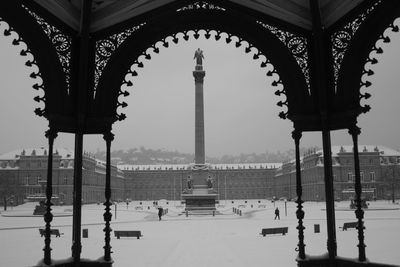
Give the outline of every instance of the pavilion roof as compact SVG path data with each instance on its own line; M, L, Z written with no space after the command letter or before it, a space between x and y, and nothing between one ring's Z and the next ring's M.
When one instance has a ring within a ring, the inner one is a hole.
M95 32L107 28L163 6L180 0L93 0L93 2L90 31ZM306 29L311 29L311 18L309 0L224 0L231 2L253 9L293 25ZM81 5L81 0L33 0L74 29L77 30L79 26ZM319 0L320 4L322 21L325 27L328 27L341 18L355 7L366 0ZM198 1L199 3L208 1Z

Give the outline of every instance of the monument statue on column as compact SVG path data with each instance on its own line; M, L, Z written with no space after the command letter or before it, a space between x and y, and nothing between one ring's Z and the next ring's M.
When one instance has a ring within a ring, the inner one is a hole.
M185 209L186 213L191 212L203 212L214 214L216 209L215 206L217 195L214 189L208 165L205 162L205 142L204 119L204 103L203 86L205 74L202 63L204 58L203 52L199 47L194 54L194 59L196 63L193 73L195 84L195 163L189 166L191 171L187 181L187 189L183 190L182 197L186 205Z
M205 143L204 138L205 140L204 131L204 107L203 86L205 74L203 70L202 62L204 57L203 52L199 47L195 52L194 59L196 59L196 64L194 72L193 70L193 75L195 79L195 165L205 165Z
M196 65L198 65L202 66L202 60L204 57L203 52L199 47L195 52L194 59L196 59Z

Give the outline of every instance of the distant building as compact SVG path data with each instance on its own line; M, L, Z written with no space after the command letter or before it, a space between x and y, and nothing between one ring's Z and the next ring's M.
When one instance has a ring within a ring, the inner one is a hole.
M245 199L296 198L296 183L295 160L283 163L211 164L209 172L213 181L213 188L217 191L218 200ZM191 173L189 164L171 165L124 165L112 166L111 178L112 194L112 200L124 200L128 198L134 200L181 200L181 194L187 187L187 178ZM46 185L47 169L47 150L43 148L35 149L21 149L0 155L0 204L4 197L14 196L14 204L20 204L28 197L43 193ZM359 155L363 196L370 199L390 199L394 196L400 196L400 152L381 146L359 146ZM354 195L354 173L353 154L351 146L333 146L332 155L335 199L340 200L351 199ZM301 159L301 164L303 199L308 200L324 200L325 196L324 179L324 160L322 150L313 150L306 153ZM72 204L73 172L74 153L66 149L56 149L53 158L53 194L66 204ZM83 157L83 203L104 202L105 174L105 163L85 153Z
M211 164L209 172L213 181L213 187L217 192L219 200L232 199L263 199L272 197L274 191L273 184L276 169L282 164L278 163L248 163L246 164ZM180 200L182 191L187 187L187 178L191 173L190 166L186 164L180 165L119 165L118 167L124 171L126 180L126 197L136 200L155 200L159 199Z
M363 197L370 199L392 199L392 196L400 196L400 152L394 150L383 146L369 146L359 146L360 174L363 192ZM353 198L354 194L354 181L355 177L354 164L354 160L352 146L332 146L332 159L334 183L334 191L335 199L340 200ZM306 153L301 159L301 174L303 193L303 199L308 200L325 200L324 177L324 159L322 150L313 150ZM277 170L274 183L277 197L296 198L296 182L295 161L284 162L281 167Z
M4 197L14 196L13 201L16 204L21 204L26 199L34 197L45 193L46 182L47 178L47 162L48 156L46 148L37 148L33 149L21 149L0 155L0 202L3 202ZM61 201L67 204L72 204L73 188L74 158L74 153L66 149L55 149L53 157L53 194ZM85 153L83 156L83 189L82 193L83 203L104 202L105 174L105 162L99 161L89 154ZM112 195L114 200L120 199L124 199L124 173L112 165L111 177Z

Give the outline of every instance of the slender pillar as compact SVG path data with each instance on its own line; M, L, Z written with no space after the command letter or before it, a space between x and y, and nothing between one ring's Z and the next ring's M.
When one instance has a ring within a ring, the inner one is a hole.
M354 158L355 176L355 186L356 200L355 198L356 206L356 210L355 212L358 223L357 227L358 231L358 236L359 242L358 246L359 254L359 261L366 261L366 257L365 248L366 246L364 242L364 229L365 229L363 221L364 216L364 212L361 205L361 194L362 190L360 174L359 156L358 147L358 135L361 133L360 128L354 125L349 129L349 133L352 137L353 141L353 154Z
M74 178L73 201L73 222L72 245L72 256L76 265L79 266L81 250L82 247L81 242L81 217L82 195L82 165L83 143L83 133L76 133L75 136L74 164Z
M105 227L103 230L105 233L105 237L104 256L104 261L111 261L111 255L110 234L112 230L110 226L110 222L112 217L111 211L111 201L110 203L111 195L111 143L115 136L110 132L106 132L103 137L106 142L106 166L105 197L105 201L103 205L105 206L105 212L103 216L105 223Z
M329 130L324 129L322 132L323 145L324 165L325 186L326 204L327 226L328 238L327 243L327 247L331 265L334 259L337 255L336 229L335 222L334 194L332 163L331 141L330 134Z
M80 257L82 248L81 241L81 223L82 189L82 166L83 144L83 138L85 126L87 109L87 100L89 93L89 58L91 54L89 45L90 41L89 34L90 19L92 4L92 0L81 1L81 7L80 22L77 43L78 51L75 52L78 57L77 64L73 64L72 75L76 80L76 86L74 92L74 99L76 106L76 121L75 140L74 163L74 178L73 201L73 222L72 245L72 256L74 260L74 266L80 266Z
M54 140L57 136L57 132L50 128L45 135L48 139L49 144L47 174L46 197L46 212L44 215L44 219L46 223L45 226L45 246L43 250L44 252L44 262L47 266L51 264L51 249L50 245L51 241L51 235L50 231L51 227L51 222L53 218L51 211L51 207L54 203L51 203L52 193L52 184L53 162L53 148Z
M298 258L305 259L305 252L304 235L304 231L305 227L303 225L304 213L302 204L305 202L302 199L302 192L301 173L300 150L299 146L300 138L302 137L302 133L296 130L292 132L292 137L295 141L296 173L296 185L297 201L296 199L297 207L296 216L298 220L298 226L296 227L298 230L298 240L299 238L298 248L295 250L299 252Z
M329 83L329 76L327 66L329 66L329 61L326 56L329 54L324 27L321 21L320 0L309 0L310 8L312 19L312 44L313 48L312 59L312 63L313 85L316 89L320 113L323 147L324 161L325 191L326 201L327 229L328 235L327 246L329 257L329 266L334 266L334 263L337 252L335 221L334 199L333 188L333 179L331 151L331 145L329 119L330 101L332 92Z
M193 71L193 75L195 79L195 164L205 164L205 144L204 121L204 105L203 86L205 71L203 71L202 63L203 53L199 48L195 53L196 63L195 71Z

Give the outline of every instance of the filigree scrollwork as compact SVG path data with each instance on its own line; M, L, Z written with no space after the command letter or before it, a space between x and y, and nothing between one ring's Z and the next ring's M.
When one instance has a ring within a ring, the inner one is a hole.
M335 32L331 36L332 50L334 79L335 89L336 91L337 85L337 81L342 61L347 50L347 48L351 41L354 36L361 25L372 11L382 2L378 1L372 5L372 6L365 10L365 12L359 15L353 20L348 23L341 29Z
M103 39L96 41L95 65L94 76L94 91L93 98L95 98L97 86L98 86L99 80L103 71L114 51L134 32L141 28L146 23L141 23L141 24L125 30L122 32L114 34L110 36L105 39Z
M26 48L22 48L19 54L22 56L31 58L26 61L25 64L28 67L33 67L38 70L30 73L29 77L36 80L40 82L35 83L32 87L36 90L42 89L44 93L44 86L40 71L36 61L33 54L24 41L18 34L13 27L8 24L1 16L0 19L0 24L5 23L7 28L3 31L4 36L13 36L12 45L18 46L24 43ZM45 116L45 108L41 108L37 107L34 111L36 115L41 116ZM41 97L37 96L33 99L37 102L42 102L46 105L46 100L45 96Z
M159 41L141 53L128 70L122 83L117 97L122 96L126 97L130 94L124 89L133 86L132 78L139 75L138 74L137 70L144 67L144 60L151 60L151 52L158 54L161 46L167 48L172 44L178 44L180 39L187 41L192 38L197 39L202 35L207 39L214 37L216 41L223 40L228 44L233 43L237 49L238 48L243 46L246 54L251 53L254 60L260 59L263 55L265 59L261 61L260 68L268 68L266 75L268 77L278 77L278 81L276 79L272 82L272 86L279 86L283 87L274 94L278 96L282 95L286 95L282 81L270 61L254 46L241 38L228 33L226 33L219 31L207 29L194 29L173 34ZM301 44L295 39L291 40L291 48L297 53L303 53L306 47ZM126 118L124 113L119 114L117 110L116 117L118 120L122 120ZM279 117L283 119L287 119L288 112L282 112L279 113ZM279 107L288 106L287 100L278 102ZM117 101L117 108L126 106L128 105L124 102Z
M222 11L226 11L226 9L221 7L214 4L211 4L205 1L198 1L183 7L176 10L177 12L193 10L201 10L199 9L205 10Z
M308 44L306 37L296 35L292 33L282 30L278 28L262 22L257 20L257 23L263 27L268 30L278 38L289 50L297 62L299 66L303 73L308 89L310 95L310 77L308 63L308 52L307 48Z
M22 6L36 21L38 23L53 45L56 51L61 65L63 69L65 75L65 79L67 86L68 94L70 87L70 80L71 70L70 66L71 54L71 50L72 38L64 33L54 26L48 23L41 17L27 7L23 5Z
M365 79L360 81L360 89L366 88L371 86L372 82L366 79L371 76L374 75L374 71L371 68L371 66L377 64L378 60L373 56L376 54L381 54L384 52L382 48L376 45L382 41L382 43L389 43L391 40L389 36L387 35L387 31L385 30L379 37L378 39L373 46L371 50L371 52L365 62L363 71L362 76ZM394 32L399 32L399 26L392 23L388 26L387 30ZM360 91L359 96L359 100L368 99L369 99L372 95L366 92L364 94ZM361 107L361 112L364 113L368 112L370 110L370 106L368 105L363 105L365 106L360 105Z

